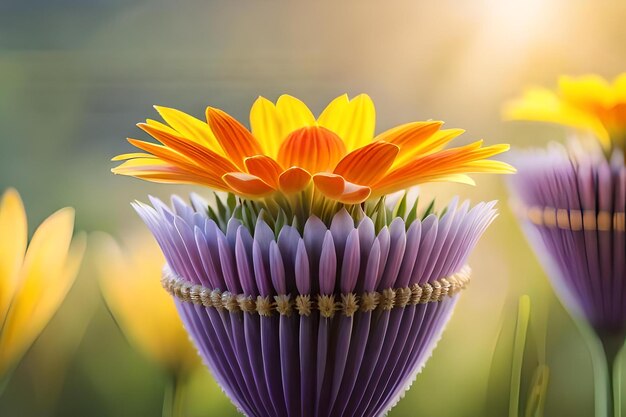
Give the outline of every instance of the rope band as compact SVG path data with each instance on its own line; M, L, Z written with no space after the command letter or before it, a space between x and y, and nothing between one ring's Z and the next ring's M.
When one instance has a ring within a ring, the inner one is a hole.
M407 306L441 301L447 297L451 297L467 287L470 280L470 267L464 266L459 273L421 285L417 284L403 288L389 288L379 292L369 292L358 295L354 293L340 294L297 295L283 294L272 297L268 296L253 296L242 294L234 294L193 284L175 274L166 266L163 272L162 285L171 295L183 301L231 312L257 313L261 316L270 316L275 313L286 316L290 316L296 313L302 316L308 316L317 310L322 317L330 318L338 313L351 318L357 311L370 312L379 309L386 311Z
M615 212L588 210L569 210L550 207L533 206L529 207L521 206L518 211L520 216L529 220L532 224L549 228L556 228L575 231L591 230L606 231L626 231L626 213L622 212Z

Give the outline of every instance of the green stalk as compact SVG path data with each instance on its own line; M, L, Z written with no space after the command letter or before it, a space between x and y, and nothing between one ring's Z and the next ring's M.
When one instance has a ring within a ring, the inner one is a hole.
M183 409L185 389L185 382L183 376L179 374L172 374L169 378L168 383L166 386L164 395L162 413L162 417L183 417Z
M620 352L624 343L624 336L621 334L599 332L599 337L604 355L604 367L606 371L606 383L607 415L610 417L621 417L621 391Z
M526 338L530 314L530 298L526 295L522 295L519 300L517 320L515 332L513 356L512 358L511 373L509 403L509 417L519 417L519 408L521 384L521 377Z

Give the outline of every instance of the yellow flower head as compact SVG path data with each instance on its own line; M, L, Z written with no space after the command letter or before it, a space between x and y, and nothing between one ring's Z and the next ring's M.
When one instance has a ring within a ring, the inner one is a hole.
M150 359L154 361L172 374L184 374L196 368L200 363L198 355L182 325L172 298L161 286L159 280L154 277L160 277L165 260L157 244L147 232L130 236L125 248L120 247L113 238L103 233L98 233L94 238L98 255L96 265L103 294L113 316L130 343Z
M507 104L504 108L504 117L513 120L533 120L557 123L593 133L601 143L606 150L616 146L623 147L626 142L626 73L622 73L611 83L597 75L588 75L579 77L561 76L558 81L558 88L556 92L543 88L529 88L522 97Z
M375 136L375 109L370 97L363 94L350 100L346 94L331 101L317 119L303 102L288 95L281 96L275 104L262 97L255 100L250 113L251 131L223 111L210 107L206 111L206 123L177 110L160 107L155 107L168 125L152 120L137 125L156 139L160 144L131 139L129 143L146 152L121 155L113 159L126 161L113 169L114 173L132 176L151 181L200 184L249 198L267 197L276 193L288 195L303 191L313 184L314 190L329 199L348 204L360 203L371 197L378 197L429 181L450 181L474 184L467 174L481 172L510 173L515 171L509 164L486 159L509 149L508 145L482 146L482 140L465 146L444 150L445 145L464 131L459 129L441 130L442 121L413 122L401 125Z
M18 192L10 188L4 194L0 202L0 378L8 373L31 345L51 318L65 297L77 274L85 248L85 239L82 235L72 242L74 219L74 211L70 208L61 209L45 220L35 232L27 249L28 226L24 207Z

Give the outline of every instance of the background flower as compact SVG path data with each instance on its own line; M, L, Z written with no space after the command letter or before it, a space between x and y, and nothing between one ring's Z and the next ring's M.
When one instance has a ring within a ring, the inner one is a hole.
M528 89L521 98L510 102L504 109L504 114L507 119L546 121L573 127L594 134L606 149L610 149L614 146L624 147L626 143L626 72L617 76L612 83L597 75L588 75L577 77L561 76L558 81L558 88L556 92L543 88L536 88Z
M6 378L18 361L44 328L61 303L72 284L80 266L85 247L85 237L81 235L72 241L74 221L74 211L70 208L64 208L51 215L37 228L27 248L27 223L26 214L19 194L12 188L3 194L0 204L0 378Z
M102 290L108 305L116 321L132 345L172 375L185 375L198 368L200 364L199 358L180 322L175 306L170 297L165 293L156 277L160 276L165 260L157 245L148 233L137 233L129 235L125 242L121 247L112 237L103 233L94 234L93 240L98 252L97 269Z

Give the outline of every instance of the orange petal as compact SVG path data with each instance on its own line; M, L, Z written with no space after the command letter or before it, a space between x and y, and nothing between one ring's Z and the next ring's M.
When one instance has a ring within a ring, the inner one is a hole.
M312 173L332 170L340 159L346 154L345 146L341 139L333 132L325 128L314 126L312 127L305 127L292 132L281 145L278 155L278 162L283 166L287 167L298 166Z
M487 160L485 159L510 149L508 145L494 145L482 148L482 140L461 147L448 149L443 151L433 153L416 159L390 172L372 186L375 196L392 193L404 189L426 182L447 180L468 182L465 176L459 177L459 174L480 173L510 173L515 172L514 168L504 162Z
M243 170L245 166L244 161L245 158L263 153L260 144L244 126L231 116L219 109L208 107L206 111L207 120L210 126L226 155L228 155L233 163Z
M399 146L385 142L375 142L358 149L345 156L338 164L333 173L343 176L348 181L360 184L370 184L380 179L392 165L399 151Z
M282 169L278 163L271 158L265 155L257 155L252 157L246 158L244 162L248 172L249 173L260 178L274 188L278 188L278 179L282 171Z
M339 175L333 174L321 173L313 176L313 180L316 188L318 190L327 197L345 204L358 204L366 200L371 193L370 187L358 185L347 181Z
M230 173L226 173L222 178L227 185L232 188L235 193L247 196L257 197L266 195L276 190L266 183L260 178L250 174L239 172L232 172Z
M183 137L176 136L156 129L151 125L143 124L138 124L139 127L168 147L198 164L210 172L214 173L220 177L223 173L237 170L231 161L202 145L189 140Z
M400 148L398 159L404 158L408 154L416 154L422 149L428 146L432 140L433 136L440 128L444 123L440 121L426 121L424 122L414 122L401 125L388 130L378 135L375 139L395 144Z
M298 167L293 167L288 169L281 174L279 178L279 182L281 191L288 194L298 192L303 190L309 183L311 179L310 173L303 169Z

